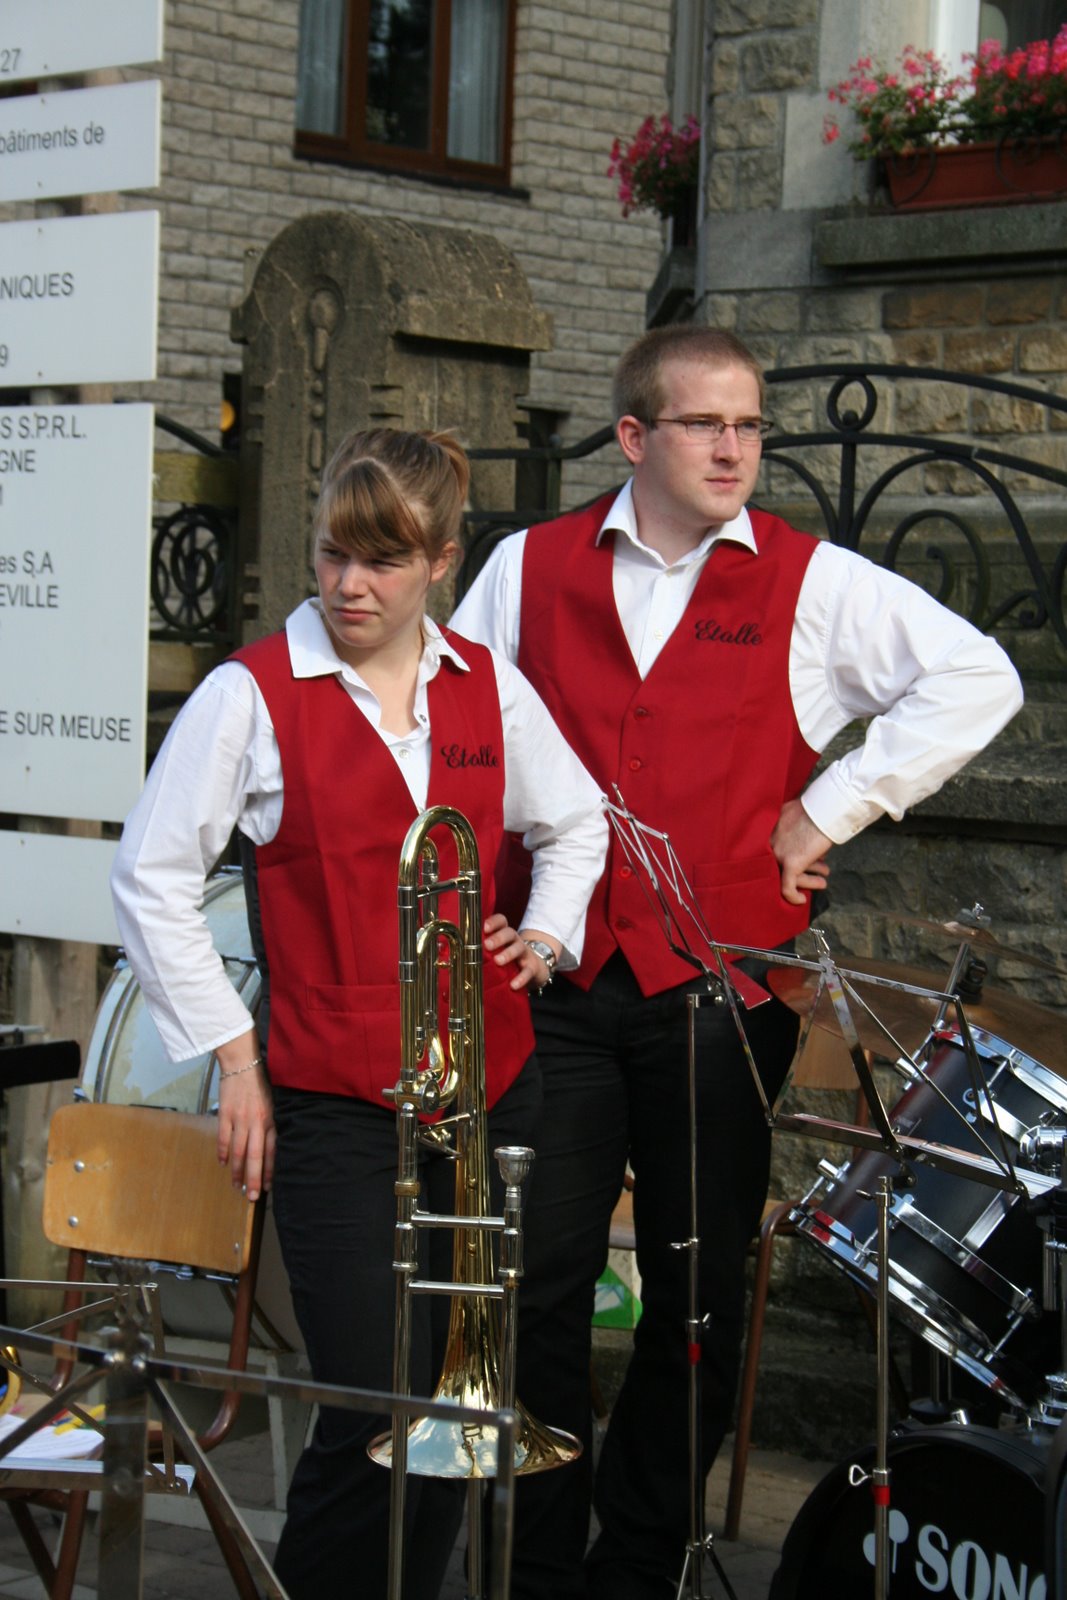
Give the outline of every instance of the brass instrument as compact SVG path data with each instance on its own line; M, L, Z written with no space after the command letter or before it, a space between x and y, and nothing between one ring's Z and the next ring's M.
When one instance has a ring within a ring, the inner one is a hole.
M3 1358L3 1365L0 1369L0 1416L5 1415L17 1404L22 1392L21 1366L19 1353L15 1346L9 1345L0 1349L0 1354Z
M394 1390L410 1394L410 1305L414 1293L446 1293L452 1296L447 1349L434 1399L493 1412L512 1407L520 1418L513 1470L524 1475L560 1466L581 1454L580 1441L534 1420L514 1398L516 1299L521 1274L521 1187L534 1152L509 1146L495 1152L507 1188L503 1216L490 1216L486 1115L481 885L476 837L468 820L456 809L439 805L422 813L409 830L401 851L398 891L402 1043L400 1080L386 1095L397 1107L399 1148L394 1266L397 1274L397 1334L394 1358ZM391 1431L368 1446L373 1460L394 1467L390 1531L399 1557L405 1473L478 1480L496 1475L497 1428L425 1417L406 1427L398 1416ZM438 1216L420 1210L417 1167L418 1115L452 1107L452 1116L422 1132L435 1144L450 1140L455 1167L455 1216ZM418 1227L453 1228L453 1282L440 1283L418 1280L416 1242ZM450 831L459 858L455 878L440 880L438 851L429 835L438 827ZM440 897L454 891L459 901L455 922L439 916ZM479 1559L475 1497L472 1493L469 1561ZM438 973L448 968L447 1017L442 1023ZM500 1266L494 1282L491 1233L501 1232ZM470 1572L472 1593L479 1593L479 1574Z

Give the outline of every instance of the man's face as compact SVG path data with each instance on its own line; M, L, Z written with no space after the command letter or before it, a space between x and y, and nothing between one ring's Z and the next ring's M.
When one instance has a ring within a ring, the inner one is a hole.
M662 403L658 414L660 419L655 427L619 424L620 445L635 468L635 499L639 518L655 518L699 541L708 529L736 517L754 490L761 458L761 443L742 444L731 426L716 440L697 442L677 422L697 418L716 418L731 424L761 417L758 379L748 368L733 364L718 366L686 359L668 359L661 368Z

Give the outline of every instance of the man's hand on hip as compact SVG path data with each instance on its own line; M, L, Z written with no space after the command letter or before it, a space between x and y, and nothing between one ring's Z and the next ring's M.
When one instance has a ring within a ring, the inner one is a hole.
M830 871L826 856L833 843L811 821L799 800L789 800L783 807L769 841L781 871L781 893L786 902L796 905L805 903L805 891L825 889Z

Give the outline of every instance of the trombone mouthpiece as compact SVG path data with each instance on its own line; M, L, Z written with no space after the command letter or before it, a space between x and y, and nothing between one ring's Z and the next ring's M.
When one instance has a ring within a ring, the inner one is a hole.
M494 1153L502 1179L507 1185L516 1186L521 1185L530 1172L535 1152L530 1147L512 1146L503 1146L495 1149Z

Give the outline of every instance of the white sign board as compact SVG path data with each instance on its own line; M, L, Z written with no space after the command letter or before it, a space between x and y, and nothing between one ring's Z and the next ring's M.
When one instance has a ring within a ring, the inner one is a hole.
M0 831L0 931L29 936L115 945L120 942L107 881L118 842L62 836Z
M139 405L0 408L0 812L122 821L143 784L148 642L148 583L151 531L153 408Z
M0 99L0 202L156 187L159 183L161 91L158 79L54 94Z
M106 67L159 61L163 52L163 0L2 0L0 7L0 82L69 74Z
M125 213L4 223L0 228L0 387L13 387L149 380L155 377L158 288L159 216L154 210Z

